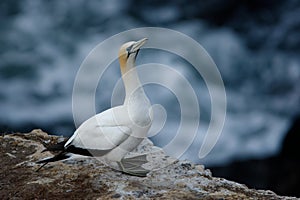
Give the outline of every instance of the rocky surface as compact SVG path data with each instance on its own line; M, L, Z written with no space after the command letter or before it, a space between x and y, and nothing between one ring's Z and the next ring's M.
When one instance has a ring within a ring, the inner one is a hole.
M64 198L73 199L180 199L297 199L290 197L281 197L270 191L266 191L250 189L244 185L223 179L213 177L210 171L205 169L203 165L195 165L187 161L173 161L158 151L154 154L152 161L153 166L161 158L162 162L155 166L159 166L163 163L171 162L160 169L150 172L147 177L143 178L126 175L103 164L96 159L92 158L77 159L70 161L52 163L47 165L39 171L35 171L40 167L34 162L51 155L49 152L41 153L45 145L58 142L65 138L55 136L51 136L40 130L34 130L30 133L24 134L12 134L0 136L0 154L1 158L0 167L0 199L60 199ZM141 151L153 147L150 141L145 140L138 149Z

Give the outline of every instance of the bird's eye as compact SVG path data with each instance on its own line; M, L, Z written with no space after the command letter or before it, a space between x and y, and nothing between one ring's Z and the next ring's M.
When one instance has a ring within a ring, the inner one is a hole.
M131 49L133 45L132 45L126 48L127 53L128 51L129 53Z

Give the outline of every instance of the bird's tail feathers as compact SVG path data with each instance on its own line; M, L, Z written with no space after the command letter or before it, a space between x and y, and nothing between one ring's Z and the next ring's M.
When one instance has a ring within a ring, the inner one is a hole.
M62 152L52 157L43 159L36 162L38 164L44 164L40 166L36 171L37 172L47 164L50 162L53 162L66 159L70 157L70 156L65 153L67 152Z
M52 157L43 159L36 162L38 164L44 163L53 162L69 158L71 156L69 156L64 152L62 152Z

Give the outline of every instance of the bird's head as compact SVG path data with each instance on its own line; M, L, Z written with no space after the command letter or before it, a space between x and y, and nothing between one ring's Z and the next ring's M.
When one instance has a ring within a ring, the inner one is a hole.
M119 60L122 73L127 71L131 69L130 68L134 67L134 64L138 53L140 49L145 43L147 40L147 38L144 38L138 41L131 41L126 43L122 45L119 51Z

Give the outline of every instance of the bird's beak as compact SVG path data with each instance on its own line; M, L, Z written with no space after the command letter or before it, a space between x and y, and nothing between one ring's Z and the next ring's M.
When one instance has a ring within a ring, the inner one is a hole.
M136 42L135 42L130 51L130 53L136 52L137 51L145 44L148 39L146 38L144 38L140 40Z

